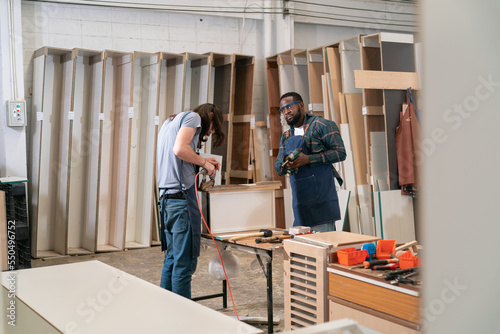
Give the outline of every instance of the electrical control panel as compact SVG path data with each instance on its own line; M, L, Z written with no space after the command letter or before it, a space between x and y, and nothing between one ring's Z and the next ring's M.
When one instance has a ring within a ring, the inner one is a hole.
M26 101L22 100L11 100L7 102L7 125L11 127L21 127L27 125L26 114Z

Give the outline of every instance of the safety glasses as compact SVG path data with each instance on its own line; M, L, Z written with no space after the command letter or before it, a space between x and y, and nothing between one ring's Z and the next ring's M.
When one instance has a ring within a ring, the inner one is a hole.
M292 110L295 104L300 103L300 101L294 101L296 102L292 102L283 106L279 109L279 112L282 113L286 112L287 110L290 111Z

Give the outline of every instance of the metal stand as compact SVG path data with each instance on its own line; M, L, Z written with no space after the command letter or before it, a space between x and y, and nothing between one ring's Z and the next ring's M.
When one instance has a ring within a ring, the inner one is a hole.
M191 299L194 301L204 300L209 299L215 298L222 297L223 301L223 308L227 308L227 284L226 280L222 280L222 292L220 293L202 296L196 297Z

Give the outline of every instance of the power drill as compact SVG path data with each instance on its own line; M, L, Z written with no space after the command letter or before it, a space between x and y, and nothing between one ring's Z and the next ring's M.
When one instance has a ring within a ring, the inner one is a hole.
M286 168L287 175L288 174L293 174L298 172L298 169L291 169L286 167L287 164L292 161L296 159L299 155L301 151L301 148L296 148L298 149L294 149L291 153L287 155L284 161L281 166L281 168Z

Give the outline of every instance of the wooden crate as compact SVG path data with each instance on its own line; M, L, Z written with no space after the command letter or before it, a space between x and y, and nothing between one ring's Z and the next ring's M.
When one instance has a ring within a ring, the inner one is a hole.
M329 248L300 242L292 240L284 240L284 290L285 330L291 330L322 323L328 321L327 315L327 300L326 296L327 274L326 268L327 264L328 249Z
M276 227L275 216L275 208L274 204L275 192L280 186L279 182L265 182L261 184L230 185L220 186L215 186L206 190L203 194L204 217L208 220L212 233L220 233L255 230L263 228L272 228Z
M290 330L322 323L328 321L327 292L328 294L327 264L331 262L332 254L338 249L353 246L360 248L363 243L374 241L380 238L340 231L328 232L297 236L292 240L284 240L284 293L285 329Z

